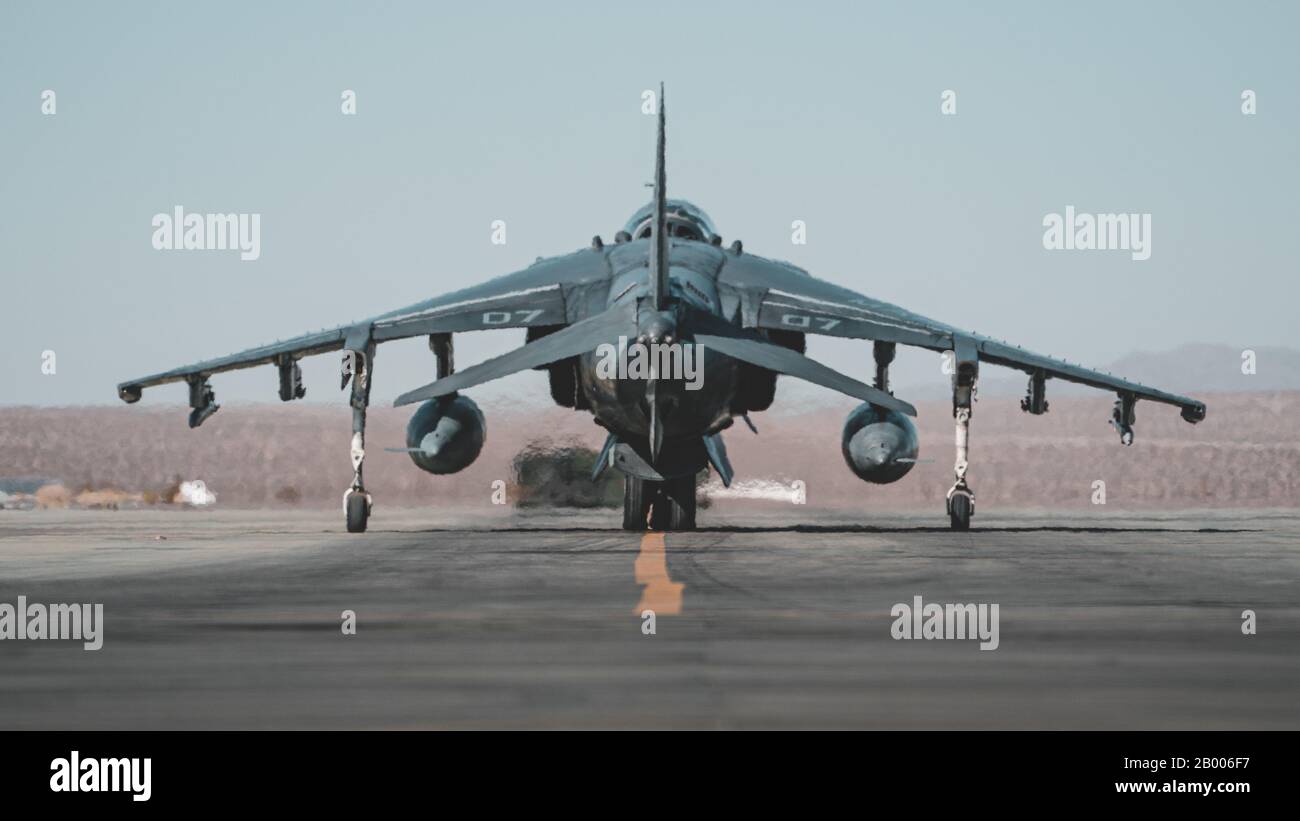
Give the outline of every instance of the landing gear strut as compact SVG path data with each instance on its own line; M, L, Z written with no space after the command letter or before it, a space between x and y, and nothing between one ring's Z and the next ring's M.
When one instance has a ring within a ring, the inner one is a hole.
M967 482L969 425L971 416L971 407L958 407L955 413L956 421L956 444L955 483L947 494L947 510L950 517L950 523L953 530L968 530L974 510L974 495Z
M956 427L955 434L956 456L954 471L955 483L947 494L946 503L951 529L964 531L969 529L975 506L975 497L967 481L969 432L973 404L975 399L978 370L978 357L973 347L963 339L958 339L954 354L955 369L953 376L953 409Z
M354 475L352 482L344 497L344 508L348 532L355 533L365 532L373 504L373 497L364 489L363 476L365 424L370 391L375 346L371 341L364 351L348 351L345 357L345 366L351 362L351 379L352 435L350 452ZM343 378L348 379L346 370Z

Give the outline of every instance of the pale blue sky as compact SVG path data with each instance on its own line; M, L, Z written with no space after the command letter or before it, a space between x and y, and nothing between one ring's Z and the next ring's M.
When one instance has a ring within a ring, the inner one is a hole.
M116 402L113 385L129 378L397 307L584 246L595 232L609 238L645 199L653 161L653 120L640 114L640 93L662 79L668 88L669 192L705 207L728 243L739 236L753 253L789 259L817 275L933 317L1086 364L1189 342L1292 346L1300 281L1296 244L1300 171L1298 8L1292 3L999 3L985 13L966 3L491 3L479 8L432 3L8 3L0 11L0 310L0 404ZM1122 252L1047 252L1041 245L1043 215L1070 205L1087 212L1151 212L1154 254L1144 263ZM236 253L154 251L150 219L180 203L190 210L262 214L262 257L241 263ZM374 397L381 402L432 378L428 352L418 340L381 349ZM274 400L273 368L214 378L218 399ZM521 343L521 330L458 338L458 359L463 365ZM861 378L870 371L866 347L818 340L810 351ZM335 356L305 366L310 399L338 400ZM484 392L543 387L539 374L524 374ZM182 385L146 392L146 402L185 402ZM339 96L346 87L358 94L358 115L342 116ZM958 92L958 116L940 115L940 92ZM489 243L493 219L507 220L508 245ZM1256 90L1259 114L1242 116L1239 94ZM789 242L793 219L808 223L808 245ZM41 115L40 93L56 90L58 114ZM57 376L40 374L44 349L58 353Z

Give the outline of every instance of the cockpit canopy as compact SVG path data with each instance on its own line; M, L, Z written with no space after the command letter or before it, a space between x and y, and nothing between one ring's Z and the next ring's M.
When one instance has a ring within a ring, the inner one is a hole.
M668 236L704 242L708 241L715 232L712 222L702 210L685 200L668 199L667 204L666 220ZM638 210L629 220L624 229L635 239L650 238L653 220L653 202Z

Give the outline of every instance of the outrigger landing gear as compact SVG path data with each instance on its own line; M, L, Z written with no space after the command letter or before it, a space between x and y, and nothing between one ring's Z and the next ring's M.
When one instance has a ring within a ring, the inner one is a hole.
M345 497L345 504L347 527L348 532L355 533L364 532L367 526L370 509L372 504L370 495L359 487L349 490Z
M964 531L969 529L971 518L974 512L974 495L967 482L966 477L968 466L968 442L971 411L970 407L959 407L956 411L956 445L957 453L955 467L955 483L947 494L947 509L952 529Z
M373 504L372 496L365 491L363 480L364 444L365 428L375 346L372 342L366 346L365 352L348 350L345 355L344 383L351 375L352 385L350 403L353 411L351 449L351 458L354 476L350 487L344 496L344 509L346 516L347 531L353 533L365 532ZM350 361L352 366L349 371L346 367Z
M955 442L956 448L955 483L947 493L946 504L952 530L968 531L975 507L975 496L967 482L969 431L978 373L978 357L973 347L963 339L959 339L954 351L953 398L954 416L956 423Z

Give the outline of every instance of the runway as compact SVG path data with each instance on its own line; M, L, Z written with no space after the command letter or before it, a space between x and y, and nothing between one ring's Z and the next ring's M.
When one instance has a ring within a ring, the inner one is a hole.
M846 518L798 508L754 516L701 511L701 532L645 536L616 530L616 511L473 514L377 508L366 535L346 535L339 511L0 511L0 601L104 603L104 644L95 652L74 641L0 640L0 729L485 728L1300 729L1300 516L1296 511L1060 516L977 514L974 531L953 534L939 515ZM997 603L1000 614L1000 646L985 652L972 640L895 640L890 608L918 597L937 603ZM1242 635L1242 611L1256 611L1257 634ZM346 609L356 613L355 636L341 630ZM645 610L655 610L653 635L643 632Z

